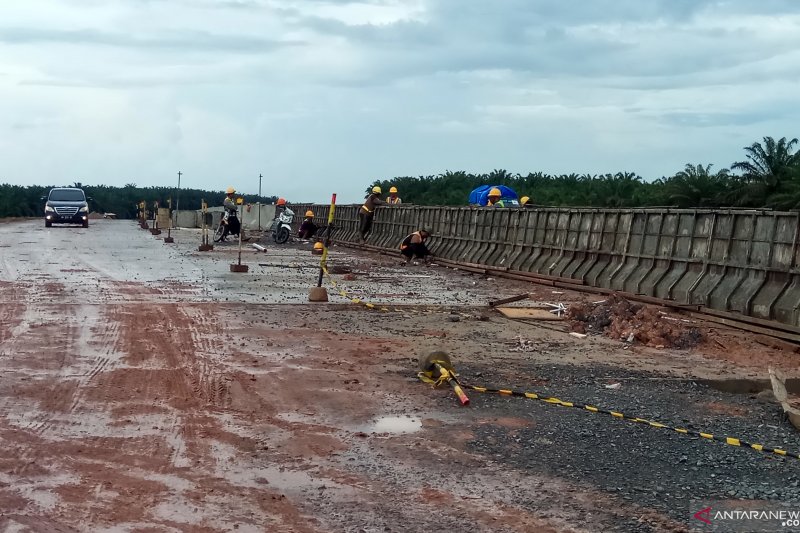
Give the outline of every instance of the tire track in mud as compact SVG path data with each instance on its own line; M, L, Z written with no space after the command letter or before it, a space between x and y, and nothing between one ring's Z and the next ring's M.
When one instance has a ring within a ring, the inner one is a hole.
M57 321L46 317L42 309L36 304L26 304L19 310L17 320L7 339L0 343L0 349L5 356L1 364L6 372L12 373L16 381L29 381L33 378L33 383L26 386L16 383L10 387L14 393L2 395L3 410L6 414L6 421L16 428L39 436L49 428L55 414L50 407L58 408L62 397L70 393L71 386L57 378L65 372L75 331L74 309L71 305ZM20 457L26 464L32 459L31 450L22 450ZM46 284L42 289L50 293L57 284ZM58 322L58 332L54 335L51 327ZM27 377L35 371L39 374L34 378ZM51 352L55 357L46 358Z
M199 306L185 306L180 309L187 321L193 354L198 361L198 371L191 374L193 388L196 394L205 401L208 406L223 409L230 407L231 403L230 383L232 379L228 372L220 370L225 368L224 360L231 348L219 345L213 339L221 333L220 322L216 315L210 313Z
M79 376L68 414L73 414L80 410L86 400L87 390L100 373L111 371L121 363L122 354L117 349L120 332L116 307L103 306L103 316L98 315L94 316L95 326L88 325L92 318L86 317L81 323L80 331L76 341L77 346L88 351L86 358L92 363ZM92 309L96 312L96 308L85 306L84 310ZM80 420L73 424L80 426ZM91 345L98 347L88 349ZM97 410L96 405L92 410Z
M63 357L57 369L53 369L52 376L35 386L43 390L43 396L28 396L28 401L35 404L27 407L32 416L22 421L18 426L40 445L22 449L20 453L21 464L12 470L13 475L26 476L38 463L40 459L48 454L46 442L69 440L73 438L83 438L90 442L103 437L95 434L98 430L95 418L103 413L104 409L95 405L87 406L87 392L93 387L93 383L101 373L111 370L119 364L121 355L114 349L120 328L114 316L116 310L89 305L79 306L70 306L70 313L66 320L66 340L62 349Z
M24 313L26 309L26 293L22 294L20 289L11 283L0 281L0 310L0 358L4 355L4 343L18 335L18 329L22 323Z

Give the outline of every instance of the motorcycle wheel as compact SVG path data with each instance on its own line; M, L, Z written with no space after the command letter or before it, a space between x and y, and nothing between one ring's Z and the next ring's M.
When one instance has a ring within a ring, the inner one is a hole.
M220 224L217 229L215 233L213 238L214 242L220 242L222 239L224 234L225 228L224 224Z
M276 243L281 244L285 243L288 241L290 234L289 229L285 227L280 227L275 235L275 239Z

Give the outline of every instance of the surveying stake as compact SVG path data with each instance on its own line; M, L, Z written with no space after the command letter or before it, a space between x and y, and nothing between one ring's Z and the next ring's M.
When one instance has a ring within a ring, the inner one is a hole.
M147 222L146 209L146 204L144 200L139 203L140 217L140 227L143 229L150 229Z
M161 231L158 227L158 218L157 220L159 205L158 201L154 201L153 206L153 228L149 229L152 235L160 235Z
M174 242L174 240L171 236L172 218L171 213L172 215L172 203L171 196L168 200L169 223L168 228L168 236L164 240L165 244ZM177 213L176 216L177 218Z
M202 226L201 237L201 244L198 249L201 252L205 251L209 251L213 250L213 245L210 245L209 242L208 228L206 223L207 219L207 204L204 199L201 199Z
M320 268L316 287L312 287L309 292L309 302L328 302L327 288L321 286L324 274L327 268L327 263L328 249L330 245L332 228L337 194L333 192L331 200L330 208L328 216L328 224L325 233L322 255L320 262Z
M240 196L236 201L239 207L240 213L241 213L239 217L240 222L238 244L238 263L230 264L230 272L245 273L249 271L249 265L242 265L241 261L242 251L242 235L244 231L243 214L244 216L243 207L243 200Z

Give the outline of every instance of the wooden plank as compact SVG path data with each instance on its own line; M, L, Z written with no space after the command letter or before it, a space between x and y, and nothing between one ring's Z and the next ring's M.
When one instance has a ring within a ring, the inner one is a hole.
M543 308L523 308L501 307L494 308L508 318L515 319L530 319L541 320L558 321L563 320L563 317L559 317L555 314Z
M734 328L778 338L797 343L800 343L800 335L790 333L779 330L762 327L747 323L706 314L699 312L695 312L680 310L680 312L696 319L720 324Z
M498 306L523 300L529 298L529 294L527 293L522 294L506 298L491 301L488 303L489 307L498 307Z

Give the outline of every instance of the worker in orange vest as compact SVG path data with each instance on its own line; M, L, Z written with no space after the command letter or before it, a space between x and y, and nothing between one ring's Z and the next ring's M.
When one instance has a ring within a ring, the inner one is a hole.
M386 200L386 204L393 205L401 204L402 202L401 198L397 196L398 192L396 187L392 186L389 191L390 195Z
M426 245L426 241L430 236L430 231L422 229L407 236L402 242L400 246L401 253L405 258L404 264L408 264L411 259L418 259L429 260L431 253ZM413 264L418 264L415 260Z

